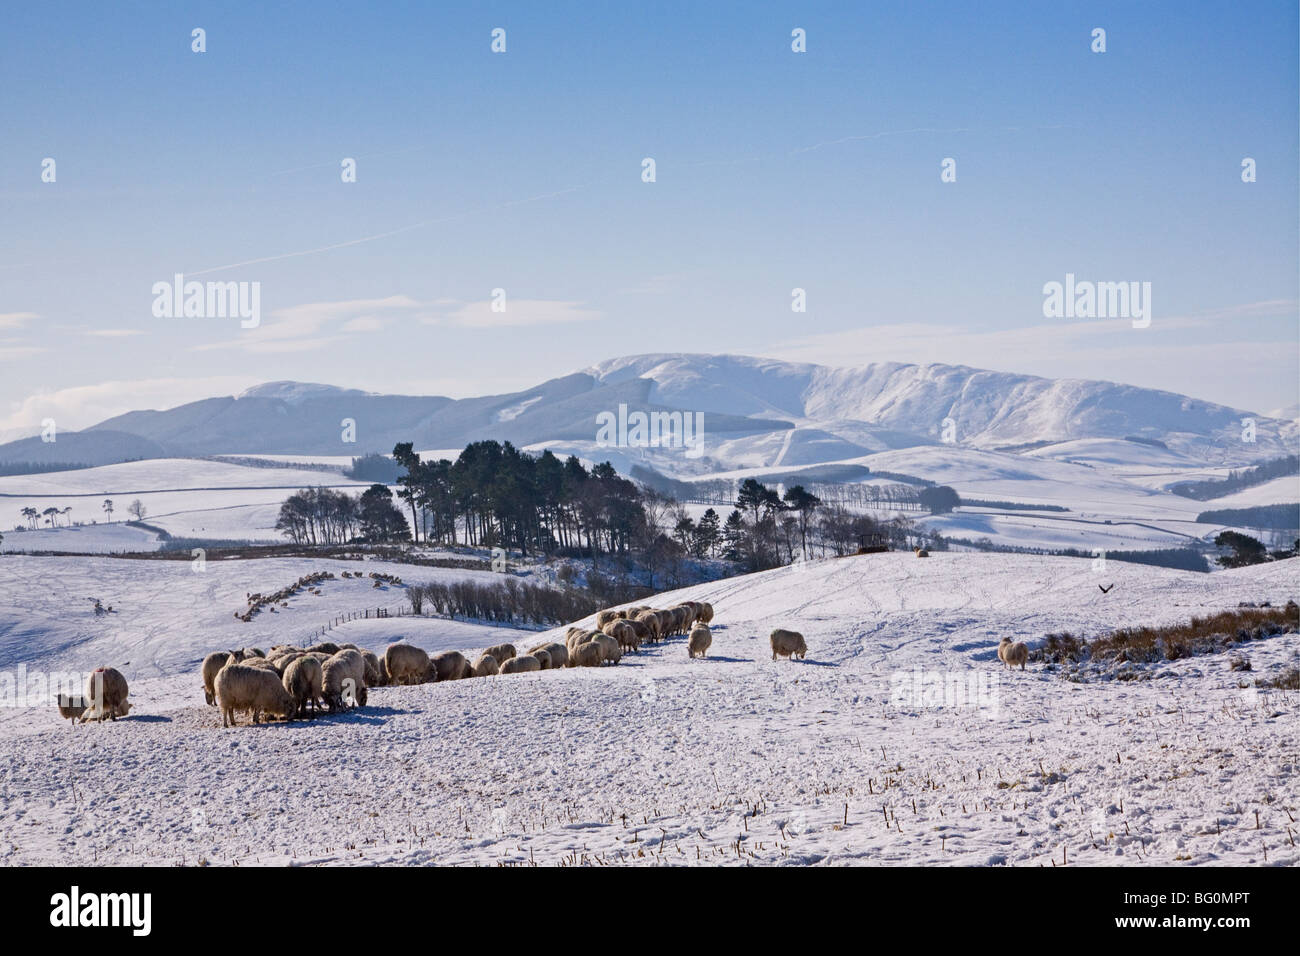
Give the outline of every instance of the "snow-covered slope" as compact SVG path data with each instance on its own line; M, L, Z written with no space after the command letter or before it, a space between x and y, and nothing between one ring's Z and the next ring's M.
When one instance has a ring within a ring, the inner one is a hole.
M492 438L522 444L595 441L598 415L619 409L703 413L710 457L721 468L761 464L822 462L871 451L935 443L949 431L960 445L984 448L1020 448L1048 442L1136 437L1165 442L1173 453L1208 463L1241 463L1295 449L1300 426L1176 394L1101 381L1058 380L958 366L878 363L856 368L837 368L734 355L656 354L613 359L513 394L461 399L382 395L312 384L273 381L233 397L217 397L162 411L134 411L69 436L61 459L35 439L0 447L0 461L78 461L81 448L96 464L107 461L106 433L137 450L126 457L236 453L336 455L354 451L390 451L395 442L410 441L417 447L462 447L470 441ZM670 448L649 453L664 471L699 474L699 463ZM343 444L339 422L346 417L359 423L355 447ZM1247 446L1238 439L1243 417L1256 418L1257 441ZM786 435L796 427L806 434L789 443Z
M1298 694L1238 686L1295 660L1300 641L1288 634L1240 646L1253 671L1230 671L1228 655L1191 658L1150 669L1151 680L1070 683L1033 665L1024 672L999 671L994 646L1004 634L1036 642L1063 628L1086 636L1126 624L1170 622L1249 601L1283 602L1300 591L1292 561L1206 576L1111 562L1102 594L1090 560L937 553L926 561L897 553L832 560L721 581L658 597L656 605L693 597L714 603L714 644L707 659L689 661L680 638L627 657L617 666L373 690L367 707L345 716L222 730L215 709L203 705L196 666L202 651L234 644L303 639L303 625L351 600L346 581L333 582L323 597L295 598L293 616L263 615L246 625L221 610L244 593L306 569L286 562L236 561L200 574L150 561L8 558L0 562L0 674L43 666L122 665L132 679L133 715L114 724L67 727L47 708L4 708L0 720L0 859L7 863L441 863L708 864L875 863L983 865L1117 864L1250 864L1299 865L1285 831L1297 802ZM344 624L330 638L377 648L398 637L467 650L528 635L449 622L391 618ZM807 661L771 661L766 634L775 625L799 628L808 639ZM84 593L115 603L116 621L93 617Z

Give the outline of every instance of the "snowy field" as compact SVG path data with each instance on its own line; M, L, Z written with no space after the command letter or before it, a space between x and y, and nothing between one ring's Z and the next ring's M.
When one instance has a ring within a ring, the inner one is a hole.
M319 485L341 488L354 495L370 484L346 478L339 472L285 467L260 467L198 459L157 459L61 472L0 477L0 525L5 535L0 551L27 552L100 553L159 550L158 536L144 529L123 527L131 518L126 509L138 498L146 508L145 522L175 537L278 543L286 541L275 525L282 502L300 488ZM71 513L57 518L59 525L51 528L42 521L36 530L10 531L25 522L21 509L71 508ZM104 499L113 500L112 520L103 510ZM314 463L298 456L293 462Z
M1300 499L1300 477L1281 478L1205 503L1168 493L1171 483L1226 475L1227 468L1213 468L1184 455L1129 441L1090 439L1054 444L1022 454L940 445L886 451L835 463L918 476L953 486L963 498L1061 506L1068 512L1023 511L1015 513L970 507L952 515L932 519L912 511L908 516L943 534L961 538L987 537L997 544L1017 547L1128 550L1180 547L1215 536L1220 527L1194 523L1197 513L1210 509L1291 502ZM285 538L274 528L282 501L299 488L321 484L357 493L369 484L346 479L340 472L288 467L257 467L230 461L160 459L48 474L0 477L0 529L24 525L23 507L73 509L50 528L40 518L38 530L5 530L0 552L103 553L158 550L162 543L151 531L123 527L130 502L138 497L147 509L146 523L176 537L228 542L283 543ZM714 472L699 479L767 479L787 473L797 462L784 465ZM283 464L343 466L349 462L340 456L245 456ZM111 525L102 509L103 499L113 498L115 509ZM424 457L457 457L454 449L426 451ZM893 479L873 478L865 483L893 483ZM714 506L725 519L730 507ZM694 516L705 508L689 506Z
M1092 635L1123 625L1179 621L1246 601L1281 603L1300 594L1300 563L1289 561L1206 576L1111 562L1102 576L1085 560L1007 555L890 553L824 561L691 587L656 600L709 599L717 610L710 657L691 661L680 638L626 657L618 666L372 690L368 707L334 718L222 729L215 709L204 705L196 664L206 650L304 639L333 613L401 601L401 591L338 579L246 624L232 617L247 591L277 587L310 570L356 567L355 563L287 560L226 561L195 573L186 562L7 557L0 564L0 671L115 664L131 678L133 714L117 723L70 727L47 707L5 707L0 717L0 861L6 863L365 864L385 863L698 864L1255 864L1300 865L1286 829L1300 810L1300 694L1238 688L1239 678L1270 677L1300 655L1300 638L1286 634L1242 646L1254 670L1233 673L1224 654L1150 667L1150 681L1070 683L1034 664L1025 672L1000 672L994 646L1003 634L1036 643L1053 630ZM395 638L470 651L505 639L530 644L541 635L471 624L395 617L344 624L329 636L379 650ZM804 631L809 659L771 661L766 635L776 624ZM369 564L413 581L467 573ZM937 680L977 691L944 701L922 692ZM94 615L88 595L114 606L113 614Z

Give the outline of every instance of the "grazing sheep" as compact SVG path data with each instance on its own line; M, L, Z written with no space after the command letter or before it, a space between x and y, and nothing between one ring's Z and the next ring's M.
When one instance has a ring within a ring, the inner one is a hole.
M639 613L635 619L634 623L641 623L647 630L648 634L646 640L653 643L659 641L661 634L661 621L657 613L652 610L647 610Z
M128 687L125 677L116 669L109 667L100 667L90 674L87 680L85 696L90 705L81 717L83 722L94 719L100 722L106 717L114 721L119 716L124 716L129 712Z
M331 642L323 642L308 648L308 652L321 652L330 655L336 654L341 648L338 645Z
M494 655L484 652L473 665L474 676L479 677L493 676L499 674L499 665Z
M700 602L702 613L698 615L698 619L701 623L710 624L714 616L714 610L712 604L708 602Z
M647 622L636 619L629 619L625 623L633 629L635 639L632 649L638 652L641 643L651 641L653 632Z
M490 647L484 650L483 654L491 655L496 660L499 666L503 662L516 656L516 649L514 645L509 643L505 643Z
M914 552L916 557L921 558L926 558L930 556L929 550L923 548L917 547Z
M291 654L284 654L267 658L278 673L282 676L290 663L305 656L303 653L295 653Z
M626 650L632 649L638 645L636 633L631 624L625 620L617 620L606 625L603 629L604 634L612 638L618 642L621 649Z
M437 653L431 659L432 668L435 681L459 680L473 676L472 666L461 652L452 650Z
M423 683L432 679L431 661L426 653L422 649L409 644L395 643L386 648L384 659L391 684L406 685Z
M550 663L549 664L550 669L555 669L563 667L567 665L569 655L567 646L558 642L551 642L540 646L537 650L543 650L548 654ZM530 651L530 653L535 653L535 651Z
M242 666L253 667L263 669L275 673L279 677L279 672L273 663L266 658L253 656L255 657L247 657L241 662Z
M671 609L674 616L673 632L679 634L685 634L687 629L694 620L694 611L689 607L685 605L680 605Z
M296 703L295 713L299 716L306 716L308 703L315 714L320 712L322 701L323 679L323 669L319 661L313 657L301 655L288 664L284 671L282 678L283 687L292 695Z
M618 612L610 609L602 610L597 613L595 623L597 629L603 629L604 626L618 617Z
M85 697L59 694L57 700L58 709L61 716L71 720L74 726L87 710L88 706Z
M364 662L360 654L355 650L345 649L329 658L322 667L322 697L332 714L346 708L345 694L350 688L358 706L363 706L367 703L368 695L364 677Z
M501 664L499 671L501 675L537 671L541 670L540 660L532 655L515 656Z
M537 648L529 652L529 655L537 659L541 670L545 670L553 668L551 658L548 652L540 648Z
M599 667L604 659L600 646L593 641L578 645L568 659L568 667Z
M772 659L776 661L778 654L792 659L796 657L802 659L806 657L806 644L802 635L799 632L778 628L771 632L770 639L772 650Z
M239 663L227 666L218 673L215 684L217 702L222 714L222 727L235 726L235 712L242 710L250 710L252 723L259 723L263 714L271 714L292 720L297 710L297 702L294 697L284 686L274 671Z
M387 682L387 675L380 659L372 652L368 650L360 650L365 667L365 679L368 687L384 686Z
M697 622L692 628L689 635L688 648L688 654L690 658L701 657L706 657L708 649L711 645L711 632L708 626Z
M266 658L266 653L260 649L255 647L247 647L242 649L242 655L246 658L255 656L261 658Z
M216 701L215 697L214 682L217 674L227 663L232 661L236 652L213 652L204 658L201 669L206 703L210 705L215 705Z
M1013 642L1011 638L1005 636L1001 639L998 649L998 658L1003 662L1005 667L1013 669L1015 664L1019 664L1023 672L1028 658L1028 646L1022 642Z
M598 633L594 637L592 642L597 644L601 647L603 661L617 664L621 660L622 650L620 645L617 640L604 634Z

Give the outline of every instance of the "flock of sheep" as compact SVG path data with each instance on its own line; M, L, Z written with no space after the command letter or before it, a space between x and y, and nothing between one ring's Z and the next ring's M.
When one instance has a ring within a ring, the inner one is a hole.
M288 608L288 598L295 596L304 589L313 595L321 596L321 591L318 585L324 581L334 579L335 575L328 571L318 571L300 578L293 584L274 592L246 594L247 606L243 612L235 611L234 617L247 623L264 607L268 607L272 612L276 612L277 607ZM386 585L401 585L401 577L379 572L370 572L367 576L361 572L342 571L340 577L347 579L362 579L364 575L372 579L372 588L380 588Z
M564 642L542 642L521 655L508 643L487 648L472 662L458 650L444 651L431 656L413 644L391 643L382 657L354 645L325 642L304 648L287 645L275 645L268 653L254 647L214 652L204 658L201 670L206 703L219 707L223 727L235 725L235 714L248 711L254 724L269 716L289 720L319 714L323 708L334 714L368 702L368 688L389 685L408 685L572 667L592 667L619 663L625 652L638 652L642 643L656 643L676 635L686 635L689 658L706 657L712 643L713 606L707 602L687 601L665 610L644 606L598 611L594 627L569 626ZM130 711L125 677L113 667L100 667L88 677L85 697L58 697L59 713L75 722L124 716ZM770 634L772 657L804 658L808 649L801 633L777 627ZM1004 637L998 647L998 659L1007 667L1026 665L1028 645ZM299 587L318 583L311 576L298 582ZM260 605L261 595L250 595L250 605Z

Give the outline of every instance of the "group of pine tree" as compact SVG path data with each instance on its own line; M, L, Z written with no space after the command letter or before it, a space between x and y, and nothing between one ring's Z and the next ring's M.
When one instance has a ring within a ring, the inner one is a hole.
M587 468L575 455L561 459L548 450L534 456L510 444L488 440L468 444L456 459L422 459L409 442L396 444L390 461L397 465L396 494L384 483L373 484L356 499L339 490L321 487L301 490L282 504L277 528L297 544L340 544L357 541L500 548L527 556L536 554L587 557L613 554L638 558L651 568L688 559L722 558L756 570L788 564L803 557L852 553L866 537L880 536L904 545L913 531L906 519L879 520L824 501L798 484L782 494L752 478L741 482L726 520L710 507L695 521L674 498L619 475L609 461ZM950 510L960 502L950 488L927 489L927 506L936 511ZM366 461L356 460L352 472L365 475Z

